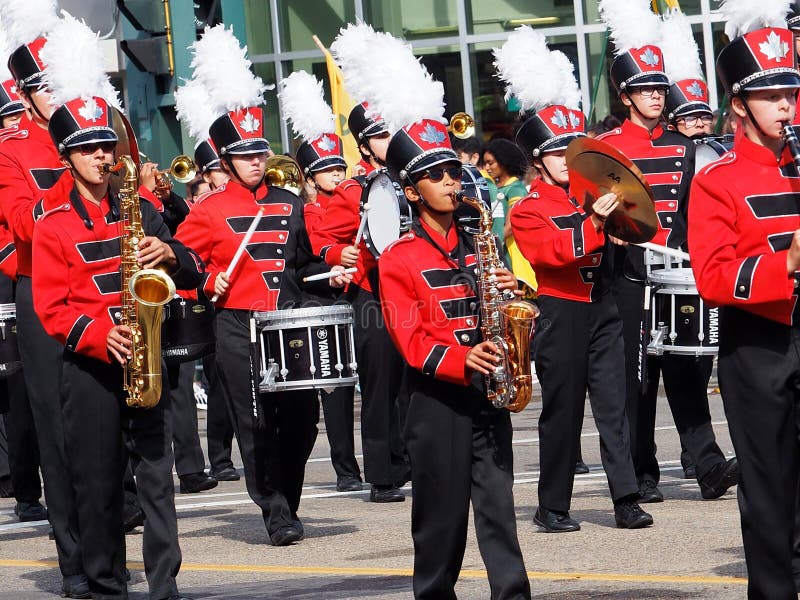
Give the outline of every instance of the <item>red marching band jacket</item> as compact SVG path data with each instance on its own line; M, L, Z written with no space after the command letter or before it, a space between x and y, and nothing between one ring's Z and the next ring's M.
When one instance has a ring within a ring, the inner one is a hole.
M622 126L597 137L621 151L640 169L653 191L658 222L658 228L652 243L681 249L686 243L686 218L689 187L694 170L695 145L690 139L678 133L665 130L660 124L651 132L627 119ZM628 278L635 280L645 280L644 250L635 246L628 246L625 250L626 261L624 272Z
M64 165L60 162L57 150L48 132L24 116L18 127L5 130L0 135L0 206L4 223L12 233L17 252L18 274L31 277L32 271L32 242L35 219L58 204L46 205L43 199L44 193L58 182L63 186L63 193L54 197L65 197L72 186L72 175L61 176L65 171Z
M601 266L605 267L603 249L605 238L603 231L596 228L589 216L570 199L564 189L537 179L531 183L531 193L513 206L510 212L511 226L520 251L535 269L538 283L538 294L583 302L593 302L603 291L599 277Z
M33 281L34 307L46 331L71 351L89 356L104 362L111 362L106 345L108 331L118 323L121 300L120 243L122 225L117 212L112 210L107 195L99 207L88 201L83 202L92 224L92 229L88 229L70 201L71 194L77 197L76 190L56 198L57 188L52 188L46 198L58 206L44 214L37 224L33 245L33 256L37 266ZM172 239L165 224L149 202L141 201L142 224L145 234L157 237L172 246L179 268L171 275L179 289L198 285L203 268L196 255Z
M360 211L363 186L355 179L349 179L340 183L335 189L325 211L324 218L318 227L313 231L309 230L309 234L313 251L322 258L331 266L341 265L341 252L348 246L353 246L361 221ZM355 266L358 270L353 276L352 283L369 292L373 291L367 275L377 266L377 261L371 253L362 239L359 245L360 252Z
M328 206L330 203L332 195L318 189L315 202L309 202L304 205L304 217L308 234L311 239L315 233L323 224Z
M301 280L306 275L325 270L322 262L312 254L303 218L302 200L290 192L261 184L254 192L239 184L231 181L198 199L176 233L176 238L197 252L206 265L206 274L202 289L206 297L213 298L216 277L227 270L242 240L260 208L266 210L231 277L228 292L216 301L216 308L266 311L287 308L301 303ZM330 290L327 281L303 287L320 288L324 291Z
M409 365L423 373L448 382L463 385L469 385L472 373L465 365L466 355L479 339L479 306L473 279L476 260L470 236L461 233L462 264L460 269L458 254L459 236L455 225L450 228L446 239L423 224L419 224L425 231L450 256L446 256L420 235L418 230L409 232L385 249L381 256L380 281L381 306L388 331L401 354ZM469 275L463 271L463 267L469 267Z
M696 284L700 295L711 305L733 305L768 319L792 326L798 291L796 278L787 274L787 255L795 229L800 228L800 179L787 146L778 161L771 150L756 144L743 136L737 136L734 149L703 169L694 178L689 209L689 247Z

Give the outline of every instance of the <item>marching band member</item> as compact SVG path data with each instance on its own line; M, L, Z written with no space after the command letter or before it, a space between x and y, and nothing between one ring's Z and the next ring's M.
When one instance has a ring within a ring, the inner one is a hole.
M642 502L662 502L664 496L658 488L660 476L654 439L655 417L659 375L663 373L665 390L682 443L694 461L703 499L717 498L738 481L737 459L726 461L715 440L708 410L706 386L707 374L695 357L667 353L659 357L643 355L643 310L646 280L643 248L630 245L619 245L614 255L615 273L612 287L622 319L626 366L627 409L631 432L631 446ZM611 66L610 75L622 102L629 111L628 119L618 128L598 137L621 151L639 167L653 190L659 224L653 243L680 249L686 242L686 208L689 186L694 170L694 144L684 136L663 129L661 122L669 81L664 71L662 51L655 43L661 38L660 22L646 0L602 0L600 4L602 18L610 28L616 56ZM641 363L646 382L638 381Z
M392 339L408 364L407 381L410 400L404 434L411 460L413 489L412 532L415 552L413 584L415 599L453 599L466 545L469 508L472 503L478 542L487 570L493 600L530 598L530 587L517 537L512 489L513 475L512 431L509 411L495 408L487 399L483 378L499 361L494 344L480 339L475 272L476 259L473 238L457 228L453 216L461 180L461 164L451 147L443 120L443 89L414 58L410 47L386 34L363 50L393 65L386 75L404 83L401 89L379 79L382 96L368 99L394 130L387 153L387 164L417 211L412 230L388 247L380 258L380 290L384 317ZM500 289L516 289L516 280L508 269L497 269L494 276Z
M291 74L280 83L279 97L283 115L291 121L295 135L303 140L296 151L296 159L306 180L315 189L314 201L305 203L304 216L308 233L311 237L322 225L334 191L344 178L347 165L343 156L342 141L335 132L334 117L332 110L325 101L322 85L316 78L304 71L298 71ZM324 390L320 391L332 463L337 476L336 490L341 491L357 491L362 489L360 470L355 454L354 427L354 386L340 386L329 392ZM326 304L336 300L319 298Z
M121 366L131 357L130 328L117 324L122 303L120 275L121 249L125 245L121 220L126 218L119 197L109 190L109 174L102 171L103 164L114 164L117 137L112 126L112 112L118 100L103 69L97 36L84 24L65 14L61 24L51 32L42 54L49 67L44 76L55 107L47 127L64 167L70 171L69 186L55 185L44 200L51 206L36 225L33 238L35 308L47 333L64 346L62 413L68 462L75 491L84 567L93 598L127 598L122 477L129 453L138 484L138 495L146 518L143 553L151 599L180 600L175 580L181 563L172 477L173 456L168 418L169 396L165 385L159 405L147 410L127 406ZM135 259L140 268L166 267L179 288L190 288L200 282L202 266L198 258L170 236L166 226L150 204L137 198L145 236L137 246ZM82 80L74 81L75 61L82 66Z
M717 58L717 73L728 95L742 135L736 137L733 150L695 176L689 210L689 246L699 294L710 303L720 306L719 381L731 436L741 467L738 497L748 578L748 597L756 599L795 599L797 592L792 570L792 547L800 463L798 440L798 355L797 298L800 267L800 198L796 149L784 141L783 127L794 120L800 78L792 53L792 33L782 27L789 3L766 10L763 3L726 1L721 8L727 20L726 33L731 40Z
M405 501L405 496L399 489L409 480L409 467L400 435L402 427L401 420L403 361L389 337L380 309L377 261L362 238L358 248L354 244L362 217L365 178L360 176L341 182L336 188L326 210L323 222L311 236L313 249L330 265L341 265L358 269L345 295L354 309L354 331L361 397L361 431L364 473L365 480L371 484L370 500L381 503ZM358 98L361 89L369 83L374 73L374 61L363 53L364 44L375 34L369 26L360 23L343 29L331 46L331 51L342 69L347 89ZM362 102L353 108L348 118L349 129L356 139L364 162L369 164L368 174L384 166L389 137L384 121Z
M62 592L69 597L89 597L81 554L73 487L64 448L64 433L62 425L59 381L63 347L47 334L34 310L31 285L32 267L32 242L35 218L43 213L42 194L60 180L65 189L72 185L57 152L47 130L52 109L49 93L42 79L45 62L40 54L47 41L42 35L58 24L55 0L16 0L6 3L3 18L12 47L16 48L7 61L26 111L16 130L0 137L0 210L5 223L13 235L18 260L15 296L19 349L28 402L35 426L48 512L37 502L32 505L31 520L49 518L53 529L62 577ZM73 64L73 75L80 66Z
M538 305L541 311L534 343L534 360L542 392L542 410L539 420L540 459L539 506L533 521L547 532L577 531L581 527L569 514L585 399L588 392L600 438L600 451L613 501L617 527L633 529L651 525L654 519L637 505L638 487L632 461L624 397L624 381L618 375L624 371L622 326L610 288L611 271L605 250L604 220L617 206L616 196L610 193L596 200L591 214L587 214L569 194L569 175L564 154L570 141L584 135L585 118L577 108L581 97L570 62L562 52L550 52L542 35L525 26L512 32L502 48L494 50L498 74L525 111L536 111L523 122L517 134L517 142L531 159L540 176L532 182L531 194L517 204L510 213L512 230L522 253L535 268L539 279ZM545 89L542 80L550 83Z
M304 528L298 516L305 466L316 439L319 406L314 390L282 391L253 397L251 383L249 319L251 311L285 309L301 305L307 291L318 289L322 294L329 290L328 281L300 288L304 276L327 270L327 266L312 255L304 223L302 201L292 193L268 185L264 182L268 144L263 135L263 83L249 71L250 61L245 58L233 33L221 25L206 30L202 38L193 44L196 79L208 88L213 107L221 114L210 126L210 137L220 156L221 165L231 179L197 203L179 228L177 237L196 250L208 267L202 292L208 297L217 296L215 321L217 373L229 408L242 457L247 488L252 500L260 507L271 544L283 547L304 538ZM265 212L241 260L229 277L227 270L245 234L262 207ZM342 286L349 276L339 275L330 280L331 285ZM254 404L258 413L258 422L254 422Z

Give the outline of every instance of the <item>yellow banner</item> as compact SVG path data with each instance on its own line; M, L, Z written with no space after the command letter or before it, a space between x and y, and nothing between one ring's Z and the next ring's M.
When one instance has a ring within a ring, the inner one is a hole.
M345 160L348 165L347 175L350 176L353 166L357 164L361 158L355 138L350 133L347 122L348 115L356 103L351 99L345 88L342 74L329 51L315 38L325 57L331 93L332 108L336 121L336 132L342 139Z
M670 11L674 9L681 10L679 4L679 0L651 0L652 9L655 13L659 14L663 14Z

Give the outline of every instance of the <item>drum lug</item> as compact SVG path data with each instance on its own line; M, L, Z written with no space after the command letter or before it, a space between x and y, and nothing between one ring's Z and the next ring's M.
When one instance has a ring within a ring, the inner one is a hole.
M267 370L261 372L262 378L258 388L265 389L268 391L274 391L278 388L275 384L275 377L279 372L279 368L277 363L270 361Z
M647 354L650 355L660 356L664 354L664 339L667 333L667 326L661 326L658 328L651 331L651 339L647 348Z
M2 340L5 341L6 337L6 325L5 321L1 321L3 322L0 322L0 335L2 335Z

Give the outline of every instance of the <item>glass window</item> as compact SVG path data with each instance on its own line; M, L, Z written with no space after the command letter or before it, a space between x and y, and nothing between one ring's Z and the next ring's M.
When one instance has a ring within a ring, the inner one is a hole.
M458 31L457 20L456 0L364 0L364 19L376 29L388 32L396 36L411 40L429 37L442 37L456 35Z
M469 0L466 7L468 12L467 19L470 32L476 34L495 33L509 31L521 25L529 25L533 27L543 27L566 26L575 24L573 0L538 0L522 3L512 0L497 0L493 2L487 2L483 0Z
M582 0L583 4L584 20L587 23L599 23L599 2L596 0ZM683 13L687 15L696 15L701 14L701 0L680 0L680 8ZM656 0L661 4L666 4L665 0Z
M264 129L265 135L273 151L277 154L284 153L281 140L281 125L276 87L270 90L264 92L265 101L264 108L265 125ZM275 67L274 63L268 62L254 64L254 73L263 79L265 85L275 84Z
M278 5L282 51L299 51L317 49L312 36L317 35L324 44L329 45L336 36L343 25L348 22L355 22L355 12L353 0L282 0Z
M492 48L500 46L502 42L476 44L470 47L470 65L472 76L474 115L479 134L486 141L496 137L513 138L520 108L519 103L512 97L505 101L505 84L497 79ZM577 78L578 74L577 46L574 35L548 38L548 45L551 49L563 51L576 67L575 72Z
M590 106L586 108L588 126L600 121L610 114L614 114L619 117L626 115L626 109L619 100L609 76L610 65L613 60L613 44L609 41L607 31L587 35L586 42L588 56L589 80L592 89L587 90L590 101Z
M248 52L249 57L260 54L269 54L273 52L273 46L270 13L268 0L243 0Z

